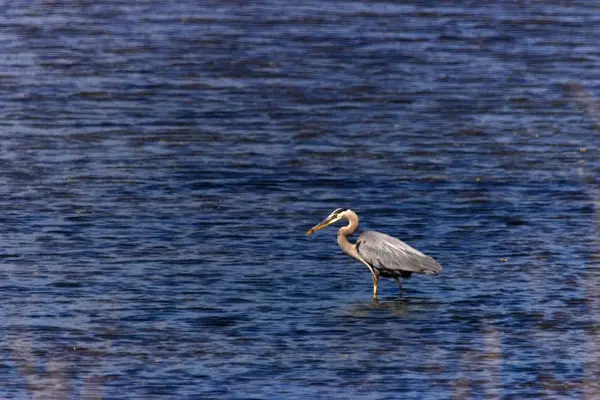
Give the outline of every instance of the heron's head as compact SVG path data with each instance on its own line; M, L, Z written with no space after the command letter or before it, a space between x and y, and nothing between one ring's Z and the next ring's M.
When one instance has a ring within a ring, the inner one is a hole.
M321 229L338 221L346 216L346 210L342 208L338 208L331 213L327 218L309 230L308 230L306 234L309 235Z

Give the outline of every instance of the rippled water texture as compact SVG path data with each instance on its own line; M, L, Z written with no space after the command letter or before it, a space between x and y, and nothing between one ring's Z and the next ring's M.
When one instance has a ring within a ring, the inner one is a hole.
M381 2L359 1L168 2L120 1L8 2L0 17L0 238L1 398L358 399L600 398L600 238L599 131L600 121L600 4L595 1L499 1ZM417 276L405 283L406 295L400 296L392 279L381 281L379 304L372 303L369 270L341 253L333 226L308 237L304 232L338 207L353 208L361 218L361 229L382 230L437 258L445 269L439 277Z

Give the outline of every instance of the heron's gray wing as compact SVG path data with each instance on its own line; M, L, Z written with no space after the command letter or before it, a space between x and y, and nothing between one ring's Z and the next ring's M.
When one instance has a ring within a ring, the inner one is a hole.
M436 275L440 273L442 269L439 263L431 257L424 254L398 239L382 233L374 231L366 231L360 235L357 241L356 248L359 255L372 266L381 272L394 275L398 274L402 271L413 273L432 275Z

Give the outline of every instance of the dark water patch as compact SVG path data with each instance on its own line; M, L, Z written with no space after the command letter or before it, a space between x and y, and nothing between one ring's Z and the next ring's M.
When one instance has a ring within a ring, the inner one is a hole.
M50 284L53 286L59 288L76 288L84 286L79 282L65 281L61 281L63 282L57 282Z

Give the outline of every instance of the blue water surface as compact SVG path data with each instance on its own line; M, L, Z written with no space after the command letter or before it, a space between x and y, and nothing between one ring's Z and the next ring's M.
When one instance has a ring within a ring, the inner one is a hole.
M600 216L599 151L600 103L600 4L594 1L315 1L65 1L7 2L0 18L0 259L0 398L13 399L49 398L172 399L595 399L600 398ZM356 210L362 227L388 233L435 257L445 268L439 277L416 276L404 284L407 293L400 296L393 279L381 280L379 303L372 302L369 270L341 253L332 227L306 237L305 231L340 206Z

